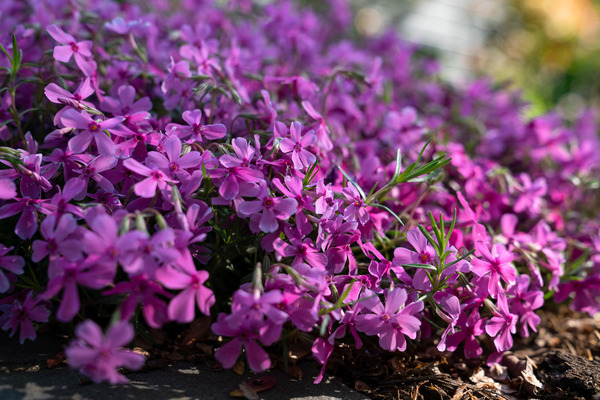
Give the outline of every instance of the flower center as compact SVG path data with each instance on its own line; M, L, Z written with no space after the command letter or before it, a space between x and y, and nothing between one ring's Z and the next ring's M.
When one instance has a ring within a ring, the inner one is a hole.
M263 206L267 208L271 208L274 204L274 202L272 198L267 197L263 202Z
M78 45L74 42L70 42L72 43L69 43L73 52L78 52Z

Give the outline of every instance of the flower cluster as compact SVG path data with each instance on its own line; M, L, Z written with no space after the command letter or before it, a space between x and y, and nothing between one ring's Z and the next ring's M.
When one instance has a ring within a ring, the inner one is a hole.
M225 367L232 367L243 352L251 369L261 372L272 365L267 347L293 336L310 340L314 357L324 366L338 342L349 340L357 347L372 339L387 351L405 351L410 343L434 335L440 351L461 349L468 358L484 355L478 337L493 336L496 352L488 355L490 362L512 347L515 335L529 336L541 320L535 312L548 300L570 300L574 309L594 313L600 311L600 223L596 214L600 145L592 112L567 125L553 114L525 120L520 96L480 80L458 88L440 82L435 61L423 56L392 33L359 42L339 41L350 30L351 15L344 1L327 0L322 14L282 0L265 7L241 0L219 6L210 1L180 1L174 9L161 2L4 0L0 15L2 48L0 78L5 84L0 95L0 219L5 220L0 237L0 328L25 339L35 339L35 327L49 320L77 325L67 351L68 363L96 381L125 382L117 368L140 369L143 358L124 349L134 337L132 322L158 329L168 322L190 323L200 314L214 317L213 332L224 340L214 355ZM109 325L106 336L98 325Z

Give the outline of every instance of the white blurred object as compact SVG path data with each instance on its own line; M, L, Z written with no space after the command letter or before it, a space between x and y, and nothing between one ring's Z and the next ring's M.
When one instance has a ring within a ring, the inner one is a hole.
M503 18L506 3L501 0L404 0L364 1L356 0L358 14L362 19L355 20L358 31L366 35L378 34L384 27L396 26L404 40L437 50L441 57L441 73L444 78L456 83L464 82L473 72L472 65L478 51L484 44L486 38L495 25ZM380 22L377 27L365 27L365 15Z

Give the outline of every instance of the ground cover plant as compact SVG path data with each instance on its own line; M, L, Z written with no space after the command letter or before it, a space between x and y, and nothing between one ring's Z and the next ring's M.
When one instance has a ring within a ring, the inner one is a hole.
M554 113L526 121L521 96L482 80L457 88L438 79L436 62L390 32L378 38L350 41L351 15L345 2L332 0L319 12L284 1L264 7L237 0L220 7L208 1L122 3L115 1L4 1L1 6L0 137L1 184L0 328L24 340L36 338L36 327L49 322L73 336L66 350L67 362L96 382L126 383L121 368L140 369L145 357L126 348L137 333L192 322L201 315L213 317L212 332L221 339L213 356L227 369L244 356L253 371L265 371L273 363L265 348L298 340L310 343L314 358L323 365L318 382L335 347L343 344L358 348L371 341L388 351L405 351L421 341L433 339L439 351L460 351L468 358L484 358L491 365L513 346L514 339L537 331L540 310L547 303L568 302L574 310L595 314L600 309L600 225L596 216L600 144L592 111L567 126ZM493 339L493 349L485 352L480 342Z

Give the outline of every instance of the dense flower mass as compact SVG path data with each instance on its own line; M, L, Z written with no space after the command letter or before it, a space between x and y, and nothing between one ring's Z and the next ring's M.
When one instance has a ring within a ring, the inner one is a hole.
M222 341L213 356L226 367L232 367L243 353L255 372L271 367L269 346L296 336L311 342L314 358L325 367L333 350L341 341L359 347L369 339L390 351L405 351L416 342L433 335L440 351L461 349L467 357L487 356L478 340L483 334L492 337L496 350L490 359L511 348L517 335L529 336L541 320L535 312L547 301L570 301L574 310L600 312L600 222L597 217L600 146L593 112L567 124L554 113L526 121L519 94L494 87L484 79L457 88L439 81L436 62L392 34L351 42L351 15L344 1L327 0L318 12L283 0L264 7L240 0L219 7L212 1L144 2L3 0L1 7L0 102L0 217L3 221L0 250L0 328L23 340L36 338L35 328L48 321L77 327L66 352L69 364L96 381L126 382L117 368L140 369L143 357L123 349L134 337L133 325L159 329L167 322L190 323L202 314L213 318L212 330Z

